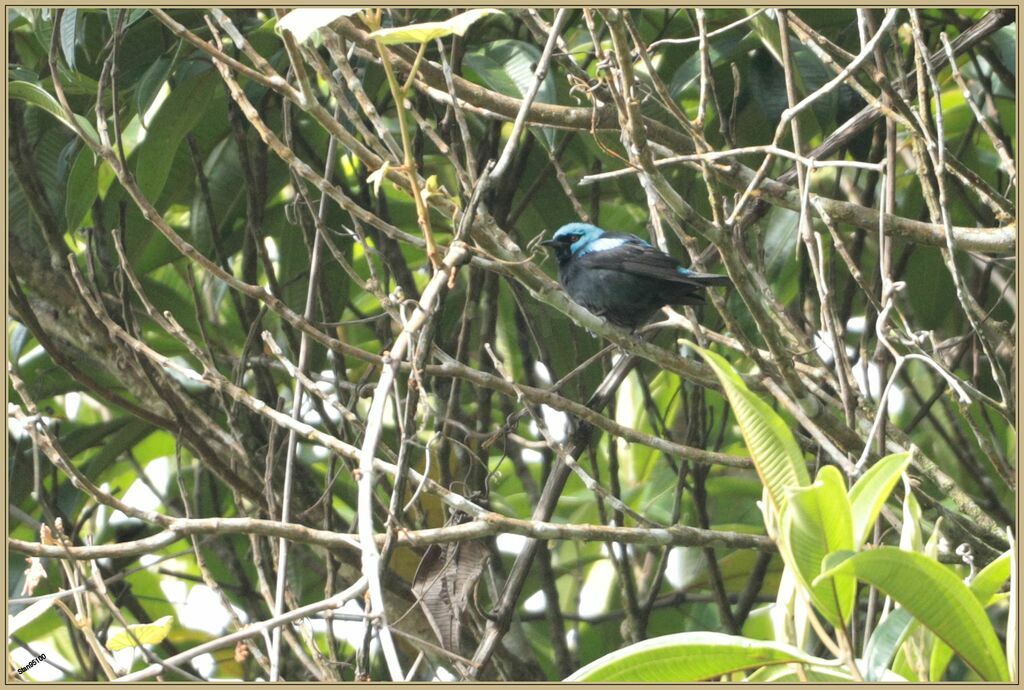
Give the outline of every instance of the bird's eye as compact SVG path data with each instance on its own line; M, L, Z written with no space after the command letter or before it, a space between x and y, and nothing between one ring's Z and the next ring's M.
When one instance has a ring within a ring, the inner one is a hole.
M568 239L570 243L574 243L580 239L581 235L575 234L573 235L569 235L567 239Z

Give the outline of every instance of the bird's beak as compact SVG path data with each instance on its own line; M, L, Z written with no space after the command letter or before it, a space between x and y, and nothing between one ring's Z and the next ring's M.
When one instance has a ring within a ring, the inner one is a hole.
M551 239L540 242L540 245L548 247L555 247L561 244L558 240Z

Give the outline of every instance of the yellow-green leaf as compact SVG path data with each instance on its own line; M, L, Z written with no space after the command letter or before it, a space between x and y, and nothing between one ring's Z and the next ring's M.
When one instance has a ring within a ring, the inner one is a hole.
M910 551L921 552L924 548L923 536L921 529L921 507L914 496L908 479L904 476L905 496L903 506L903 522L900 540L900 548Z
M901 605L923 625L954 650L984 681L1007 681L1009 677L1006 658L992 624L977 598L952 570L923 554L902 550L895 547L884 546L852 555L839 553L831 555L819 580L840 573L853 574L862 581L872 585Z
M791 663L812 664L823 662L793 646L777 642L756 640L713 632L686 632L650 639L610 653L576 671L566 681L607 682L688 682L712 680L733 672Z
M849 500L851 505L855 546L859 548L865 542L878 515L902 473L910 462L910 454L905 452L889 455L879 460L859 479L849 492Z
M160 618L152 623L129 625L127 630L123 630L109 638L106 643L107 649L115 652L125 648L136 646L136 638L140 644L157 644L163 641L170 632L173 616L168 615Z
M1012 565L1011 558L1011 552L1007 551L980 571L970 584L970 590L984 607L989 605L999 590L1010 577ZM953 655L953 651L943 642L939 639L933 648L930 663L930 681L935 682L940 682Z
M850 505L841 473L834 466L825 465L813 485L792 490L789 496L789 509L783 517L783 528L780 546L784 556L788 555L797 576L809 594L815 606L833 626L842 627L848 622L855 602L856 582L853 576L846 573L815 581L822 570L823 559L831 553L853 550L853 531Z
M788 492L792 489L809 485L810 481L802 453L786 422L767 404L751 392L732 366L724 357L690 343L686 343L699 353L711 367L721 383L738 422L756 469L777 512L783 516L788 502Z
M380 29L371 33L369 36L387 45L407 43L422 43L454 34L462 36L473 23L485 16L500 13L499 9L481 8L467 11L444 21L436 22L428 22L406 26Z

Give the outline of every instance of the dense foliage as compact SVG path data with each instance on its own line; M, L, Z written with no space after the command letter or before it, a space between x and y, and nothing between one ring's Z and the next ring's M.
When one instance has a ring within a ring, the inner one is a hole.
M560 679L669 680L1004 679L1014 676L1016 582L1010 577L1016 483L1016 36L1013 10L351 10L9 10L8 341L11 667L34 679ZM634 335L569 301L540 240L574 219L641 236L702 271L727 274L734 284Z

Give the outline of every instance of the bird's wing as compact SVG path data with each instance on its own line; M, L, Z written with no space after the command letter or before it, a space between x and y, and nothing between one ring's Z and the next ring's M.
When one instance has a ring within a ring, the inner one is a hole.
M642 276L677 283L698 286L731 284L727 276L700 273L680 267L675 259L634 236L620 236L613 239L623 239L619 244L606 248L596 247L579 258L580 263L590 268L615 270Z

